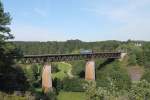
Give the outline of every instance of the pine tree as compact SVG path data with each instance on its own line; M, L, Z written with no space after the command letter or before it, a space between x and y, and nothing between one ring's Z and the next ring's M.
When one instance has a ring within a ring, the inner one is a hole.
M10 63L11 64L13 60L13 57L16 53L16 49L14 45L12 43L8 42L9 39L13 39L12 33L11 35L10 33L11 31L9 27L7 26L9 26L11 22L11 18L9 13L4 11L3 5L1 1L0 2L0 72L2 72L7 69L7 65L8 67Z
M10 31L11 31L9 27L7 26L10 25L11 19L10 14L8 12L4 12L4 10L2 2L0 0L0 40L3 41L10 39L14 38L13 37L11 33L10 35Z

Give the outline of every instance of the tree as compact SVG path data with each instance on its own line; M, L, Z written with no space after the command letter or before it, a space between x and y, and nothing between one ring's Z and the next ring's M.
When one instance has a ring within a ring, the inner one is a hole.
M131 89L129 91L128 95L130 100L149 100L150 96L150 82L149 84L146 80L143 80L136 82L132 84Z
M7 65L12 63L13 56L14 56L16 52L15 53L16 49L15 46L11 43L6 40L8 40L13 38L12 34L10 34L10 30L11 31L9 27L7 26L10 25L11 19L10 14L6 12L4 12L4 10L2 2L0 0L0 71L2 72L4 71L4 67L3 69L4 65L6 70L6 63Z
M86 100L123 100L118 97L123 95L122 94L120 91L115 91L116 89L114 88L116 88L113 83L114 82L110 82L113 84L111 84L112 88L110 89L103 87L97 87L96 82L92 81L88 81L88 83L84 84L85 92L86 96Z
M143 54L144 62L144 66L149 68L150 66L150 42L148 42L144 44L143 47Z
M150 69L148 68L147 68L143 75L141 79L144 80L145 80L150 83Z
M21 68L18 71L17 65L13 66L12 64L14 64L14 56L18 56L20 52L19 49L16 48L13 44L13 43L8 41L8 40L13 39L13 35L9 33L11 32L11 31L9 27L8 28L9 24L10 26L11 20L10 14L4 11L3 5L1 1L1 0L0 1L0 77L1 75L0 80L0 89L3 90L11 91L16 90L23 90L27 88L25 86L26 82L26 78L23 73Z
M10 31L11 31L9 27L6 26L9 25L10 25L11 19L10 14L8 12L4 12L4 10L2 2L0 0L0 30L1 34L0 35L0 39L4 41L5 40L12 39L13 37L11 33L10 35Z
M85 82L87 81L80 79L76 78L68 79L70 78L65 78L63 81L63 90L66 91L79 92L83 92L84 91L83 86L83 84L87 83Z
M136 65L137 64L136 55L133 53L129 55L128 64L129 65Z
M115 89L113 89L117 92L118 91L130 89L129 88L131 84L131 80L127 72L127 71L120 62L116 61L112 62L112 63L105 66L106 67L101 68L101 70L97 70L96 75L97 77L96 78L97 86L104 87L108 88L108 89L112 88L111 84L113 83L115 87Z

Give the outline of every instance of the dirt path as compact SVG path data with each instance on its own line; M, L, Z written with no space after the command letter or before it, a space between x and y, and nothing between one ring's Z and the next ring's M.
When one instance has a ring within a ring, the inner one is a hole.
M142 67L138 66L131 66L133 67L128 67L127 69L132 81L136 81L140 80L142 76L144 71Z

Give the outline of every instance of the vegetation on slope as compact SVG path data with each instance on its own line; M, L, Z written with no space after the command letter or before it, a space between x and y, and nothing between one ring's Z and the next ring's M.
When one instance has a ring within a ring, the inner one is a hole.
M65 92L61 91L57 98L59 99L57 100L85 100L86 99L85 94L86 93L80 92Z
M60 63L55 63L54 67L57 67L58 71L58 72L52 74L53 79L57 78L58 79L62 80L66 77L72 77L72 72L71 74L72 66L72 65L68 63L62 62L58 62Z
M55 100L57 95L60 100L68 100L72 99L79 100L85 100L86 96L90 100L98 100L102 99L103 100L107 99L109 100L116 99L120 100L124 99L135 100L148 100L150 97L150 42L146 42L142 41L142 46L136 46L135 43L137 41L132 41L130 40L125 42L115 41L88 42L84 42L79 40L69 40L65 42L59 42L55 41L51 42L11 42L7 40L14 38L10 32L10 28L7 26L10 25L11 19L10 15L4 11L2 4L0 0L0 90L6 92L0 92L0 99L9 100L13 99L14 100L20 100L31 99L33 96L33 99L43 99L47 100L48 99ZM57 54L76 53L80 53L80 49L91 49L95 52L100 52L105 51L109 52L116 51L121 51L123 50L128 52L128 56L125 62L121 62L115 61L111 59L103 59L105 60L97 59L96 62L96 82L86 84L87 82L84 78L85 61L72 61L68 63L70 64L64 63L58 63L52 64L53 68L52 73L53 71L53 92L49 92L48 94L43 94L41 87L41 75L42 65L37 64L29 65L17 65L17 62L14 62L13 56L21 56L21 53L26 54ZM133 66L144 66L143 68L145 71L140 81L132 82L127 72L126 67L130 67Z

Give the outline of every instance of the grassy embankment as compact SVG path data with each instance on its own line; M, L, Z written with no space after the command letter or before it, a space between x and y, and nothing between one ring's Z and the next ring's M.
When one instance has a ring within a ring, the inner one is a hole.
M57 78L56 77L62 80L64 78L68 76L70 77L74 77L73 76L71 72L72 69L72 65L67 63L61 62L62 63L58 63L58 68L60 71L56 73L53 73L53 78ZM85 100L85 93L81 92L67 92L61 91L58 96L57 95L58 100Z
M72 65L64 62L57 63L58 66L57 66L59 70L60 71L56 73L52 73L52 78L54 78L52 79L57 78L61 80L68 76L71 77L73 77L71 73L72 67Z
M85 93L81 92L60 92L57 98L59 99L57 100L85 100L86 98Z

